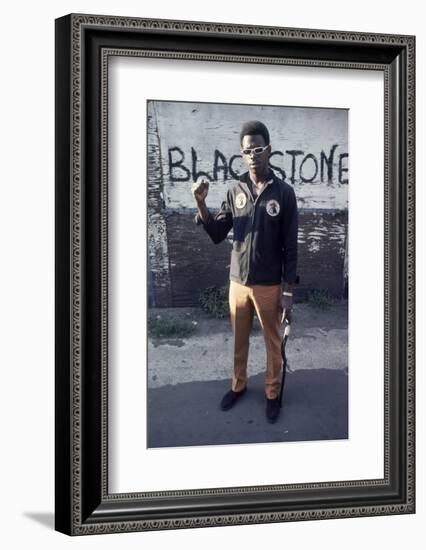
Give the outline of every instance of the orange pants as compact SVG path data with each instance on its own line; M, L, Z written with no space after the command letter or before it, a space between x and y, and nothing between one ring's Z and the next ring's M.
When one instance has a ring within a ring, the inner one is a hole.
M247 363L249 347L249 337L252 325L253 317L255 310L262 328L265 342L267 359L265 389L266 398L271 399L278 397L280 389L282 360L281 355L281 347L280 324L281 306L280 302L282 290L280 285L260 285L246 286L230 281L229 301L231 320L234 336L234 368L232 380L232 390L236 392L241 391L246 386L247 378Z

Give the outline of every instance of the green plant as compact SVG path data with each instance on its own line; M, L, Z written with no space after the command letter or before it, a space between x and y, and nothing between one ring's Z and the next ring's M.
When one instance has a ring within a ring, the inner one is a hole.
M308 301L311 305L320 309L327 309L333 302L332 297L327 289L318 288L312 289L308 291Z
M167 337L172 338L180 338L188 336L194 332L195 327L190 321L168 318L164 318L160 316L148 318L148 333L150 337L157 338L163 338Z
M229 285L218 287L215 286L206 288L200 292L199 301L202 309L211 316L217 319L221 319L229 316L229 305L228 301Z

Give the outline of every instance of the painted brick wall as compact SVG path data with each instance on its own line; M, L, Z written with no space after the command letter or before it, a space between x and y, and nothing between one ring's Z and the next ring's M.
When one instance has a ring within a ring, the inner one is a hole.
M304 299L308 289L325 288L336 297L344 296L347 266L348 188L348 123L346 110L338 109L227 105L157 101L149 101L148 106L148 241L150 275L148 279L150 304L158 307L196 305L200 290L209 286L226 284L229 270L231 237L220 245L214 245L202 229L194 224L195 206L191 192L191 185L202 172L211 182L206 202L212 213L219 208L228 188L245 169L239 150L239 131L244 122L251 119L263 120L270 132L272 151L270 165L277 174L294 186L299 208L299 261L298 270L301 281L297 291L298 299Z

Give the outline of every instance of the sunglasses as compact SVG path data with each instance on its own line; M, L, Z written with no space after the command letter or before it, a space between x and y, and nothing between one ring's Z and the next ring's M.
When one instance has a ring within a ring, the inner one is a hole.
M258 155L262 154L269 146L268 145L264 147L261 147L249 148L241 150L241 153L244 155L252 155L250 154Z

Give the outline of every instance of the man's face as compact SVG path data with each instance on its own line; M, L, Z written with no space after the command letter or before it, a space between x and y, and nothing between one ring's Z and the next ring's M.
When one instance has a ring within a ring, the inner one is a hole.
M262 135L257 134L255 135L246 135L243 137L241 150L243 151L242 155L250 171L255 173L258 177L266 174L268 170L268 164L271 148L269 144L260 154L256 154L252 149L259 148L264 148L266 144ZM247 150L251 150L250 154Z

